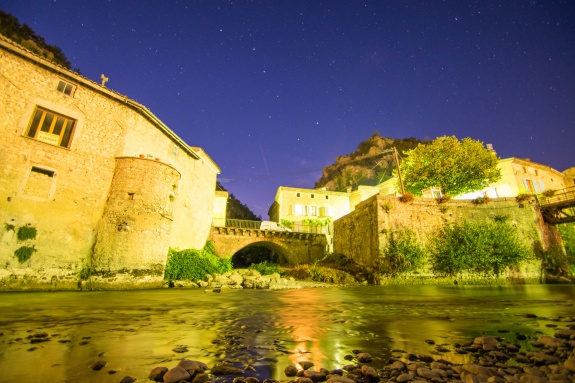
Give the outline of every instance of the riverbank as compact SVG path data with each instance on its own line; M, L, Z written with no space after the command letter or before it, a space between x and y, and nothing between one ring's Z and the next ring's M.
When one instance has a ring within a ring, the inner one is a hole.
M262 379L264 383L283 381L292 381L298 383L315 383L319 382L338 383L419 382L423 381L435 383L460 382L473 383L485 382L492 383L541 383L545 382L564 383L575 383L575 318L569 318L558 324L566 327L555 332L554 336L544 336L530 342L531 350L526 352L520 345L505 341L498 336L481 336L463 344L455 344L450 347L440 344L435 347L435 355L408 353L398 349L394 350L385 367L379 369L369 366L373 360L371 355L360 350L353 350L343 358L350 363L331 370L323 368L314 368L313 355L293 365L284 366L285 380ZM230 361L210 367L201 361L183 359L175 367L157 366L151 370L148 376L151 381L170 383L186 382L201 383L209 382L230 383L259 383L258 368L238 362ZM466 364L455 364L441 357L448 352L471 355L472 359ZM106 364L106 360L101 360L92 365L92 370L101 370ZM126 375L119 383L134 383L136 379ZM527 336L517 333L514 338L524 340ZM428 338L427 344L434 345L435 341ZM281 352L290 352L278 346L277 350Z
M169 288L149 290L119 291L1 293L0 310L0 381L8 383L33 382L65 383L81 381L87 383L117 383L126 375L144 382L155 367L173 368L183 359L202 361L211 368L205 371L211 380L239 377L287 381L296 379L285 375L284 370L290 364L300 369L300 362L314 362L313 371L344 369L345 365L357 363L358 352L369 353L373 359L367 365L378 371L386 370L397 357L407 366L411 363L421 363L420 355L427 355L455 366L475 363L478 352L463 348L475 338L486 334L500 337L502 343L516 344L525 355L534 350L530 342L569 328L569 319L575 317L575 285L459 286L360 286L340 288L306 288L269 291L264 289L231 289L215 294L206 288ZM243 370L243 375L224 376L212 374L211 367L227 365ZM526 339L517 339L517 333L523 334Z

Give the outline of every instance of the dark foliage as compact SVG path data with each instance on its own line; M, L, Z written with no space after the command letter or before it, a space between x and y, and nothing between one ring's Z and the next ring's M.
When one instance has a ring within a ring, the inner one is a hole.
M21 45L27 49L47 59L68 69L71 69L71 64L63 52L59 47L47 44L44 38L38 35L26 24L21 25L17 18L0 10L0 34Z
M256 216L249 208L248 206L244 204L231 193L229 193L227 205L226 218L231 219L254 220L262 220L260 216ZM217 183L217 190L228 191L219 183Z

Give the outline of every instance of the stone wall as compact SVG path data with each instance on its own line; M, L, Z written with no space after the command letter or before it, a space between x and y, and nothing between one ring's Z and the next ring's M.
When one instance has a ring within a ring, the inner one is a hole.
M281 263L294 264L303 264L312 263L324 257L327 243L326 236L322 234L301 233L289 232L280 232L264 230L226 227L212 227L210 235L210 239L214 244L216 252L221 258L227 258L232 256L237 252L249 246L262 246L270 249L280 256Z
M135 283L151 286L161 286L166 262L166 255L169 249L173 220L173 206L175 202L175 191L180 178L179 172L170 166L155 160L119 156L116 160L116 167L109 195L97 231L97 239L92 257L92 284L97 283L99 288L115 282L114 274L122 273L122 280L133 279ZM139 253L134 257L135 248ZM142 275L144 280L140 280Z
M364 265L371 266L375 265L387 244L387 233L391 231L410 229L415 232L420 243L426 245L437 231L447 223L461 222L465 220L474 221L488 220L492 222L497 218L504 218L510 223L517 227L520 239L525 246L532 248L537 243L541 243L545 249L557 241L556 228L545 225L534 201L519 203L513 198L494 200L484 205L476 205L469 201L452 201L440 204L433 199L416 198L412 203L402 203L396 198L377 195L359 204L354 212L334 222L334 252L343 254ZM508 276L525 281L537 282L540 278L540 267L538 262L527 262ZM420 270L419 275L423 275L424 279L435 278L428 270ZM478 281L479 276L468 276L474 280ZM449 283L453 283L453 278L448 278Z
M76 289L80 280L92 266L93 252L110 191L114 190L113 181L117 159L129 157L138 162L141 154L152 167L170 167L182 177L166 177L165 191L174 194L172 230L165 230L169 246L183 248L202 248L208 236L211 223L217 169L208 166L178 137L144 107L104 87L20 49L0 38L0 181L0 290L45 289ZM65 148L26 136L37 106L77 121L70 147ZM126 265L114 263L110 273L119 273L141 261L145 264L147 242L132 240L124 258ZM16 239L19 227L31 227L37 230L37 238L24 241ZM29 260L21 263L15 258L15 251L23 246L33 247L35 251ZM57 86L62 80L74 85L76 89L70 96L58 91ZM141 186L135 193L146 192L143 178ZM102 270L101 258L93 264Z

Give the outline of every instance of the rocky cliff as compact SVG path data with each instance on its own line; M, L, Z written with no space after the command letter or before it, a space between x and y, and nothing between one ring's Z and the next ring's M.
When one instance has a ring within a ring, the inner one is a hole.
M405 151L415 148L421 141L415 138L394 139L389 137L382 137L377 131L368 139L360 143L355 152L337 157L334 164L324 167L322 177L315 183L315 188L319 188L324 187L328 190L339 191L344 191L349 187L356 188L360 185L376 185L390 178L395 165L391 148L395 147L400 155Z

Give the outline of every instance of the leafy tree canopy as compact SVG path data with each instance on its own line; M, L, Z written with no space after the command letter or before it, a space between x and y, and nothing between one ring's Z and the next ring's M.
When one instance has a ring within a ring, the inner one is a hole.
M427 144L420 144L414 149L404 152L407 157L400 165L401 173L405 189L415 195L421 195L423 189L434 186L440 187L443 194L456 195L481 189L501 178L501 173L497 167L498 159L494 152L485 148L482 142L467 137L460 141L454 136L441 136Z

